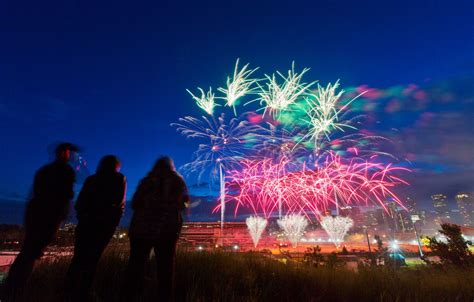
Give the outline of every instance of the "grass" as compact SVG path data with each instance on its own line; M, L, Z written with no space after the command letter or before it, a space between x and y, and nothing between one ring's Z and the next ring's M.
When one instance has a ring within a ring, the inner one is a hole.
M453 269L437 269L429 267L413 267L396 271L385 268L373 268L361 269L357 272L340 268L332 269L325 267L314 268L301 264L290 263L286 264L252 253L235 253L179 252L177 260L177 301L184 301L474 301L474 270L464 271ZM70 258L61 258L54 260L45 260L39 263L26 289L26 293L21 301L61 301L61 289ZM127 260L127 252L109 248L99 266L94 291L95 301L117 301L120 294L120 286L124 276L124 270ZM150 262L148 275L145 282L145 290L140 301L153 301L157 299L154 262Z

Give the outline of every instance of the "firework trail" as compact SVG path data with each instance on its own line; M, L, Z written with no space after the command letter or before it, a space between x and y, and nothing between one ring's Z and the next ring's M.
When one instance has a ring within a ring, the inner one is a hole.
M234 111L234 114L236 114L235 106L238 99L246 95L254 92L254 87L251 87L259 81L250 77L253 73L259 69L258 67L254 69L248 69L249 64L244 65L241 70L238 69L239 59L237 59L235 66L234 73L232 78L227 77L226 88L218 87L218 91L222 92L225 96L223 97L226 101L226 106L232 107Z
M186 90L192 97L195 101L198 107L202 109L207 113L210 115L212 115L214 111L215 106L218 106L215 102L215 96L213 92L212 93L212 88L210 87L208 92L206 93L202 88L198 87L198 90L201 92L201 96L199 97L193 94L190 90L186 89Z
M349 229L353 226L353 220L348 217L338 216L334 217L330 216L326 216L321 219L320 223L323 228L327 233L332 242L335 244L336 248L339 248L341 242L343 242L344 237Z
M267 220L261 217L257 216L251 216L246 219L246 224L254 244L255 249L256 248L263 232L265 229L267 225Z
M291 243L294 248L296 248L298 243L304 234L304 232L308 224L308 220L304 216L295 214L289 214L291 215L286 215L282 218L277 220L277 222L281 229L283 230L285 235Z

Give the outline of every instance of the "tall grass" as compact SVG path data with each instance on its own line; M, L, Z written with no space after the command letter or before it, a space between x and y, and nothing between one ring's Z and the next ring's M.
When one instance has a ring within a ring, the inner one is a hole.
M254 253L234 253L180 252L177 257L176 296L178 301L474 301L474 270L462 271L454 269L444 269L425 267L396 270L384 268L371 268L361 269L357 272L341 268L331 269L323 267L315 268L293 263L284 264ZM32 276L21 301L61 301L62 296L61 292L65 274L70 258L62 258L54 260L45 260L40 263ZM102 259L98 269L94 290L95 301L118 301L120 293L120 288L124 278L124 270L128 256L126 251L114 250L109 249ZM150 261L148 273L145 283L145 290L139 301L153 301L157 299L154 262Z

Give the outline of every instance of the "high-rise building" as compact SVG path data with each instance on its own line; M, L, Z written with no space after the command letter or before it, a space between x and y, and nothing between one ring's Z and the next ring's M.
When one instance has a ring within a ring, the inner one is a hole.
M455 197L460 214L462 221L463 226L474 226L474 195L473 193L461 192L463 193L458 193Z
M405 206L410 213L416 212L418 210L417 207L416 201L412 198L411 197L407 197L405 202Z
M435 223L438 224L445 222L450 222L451 220L451 213L447 203L447 196L443 194L435 194L431 196L431 197L435 214Z
M376 211L370 210L372 211L366 211L363 216L364 216L364 226L370 228L377 227L379 224L376 217Z

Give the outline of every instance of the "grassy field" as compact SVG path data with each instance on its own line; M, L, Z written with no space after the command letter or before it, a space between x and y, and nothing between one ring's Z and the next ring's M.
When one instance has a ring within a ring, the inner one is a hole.
M189 253L178 253L177 272L177 301L184 301L474 301L474 270L462 271L451 269L442 270L428 267L410 268L395 271L381 268L371 269L361 269L357 272L344 269L315 268L300 264L290 263L284 264L265 257L259 254L245 253L218 253L193 252ZM61 291L65 273L70 259L64 257L54 260L44 260L38 266L29 283L22 301L61 301ZM117 301L120 294L120 286L123 279L127 256L126 252L108 250L101 262L96 279L94 295L96 301ZM141 301L155 301L157 296L154 278L156 273L154 263L150 262L150 267Z

